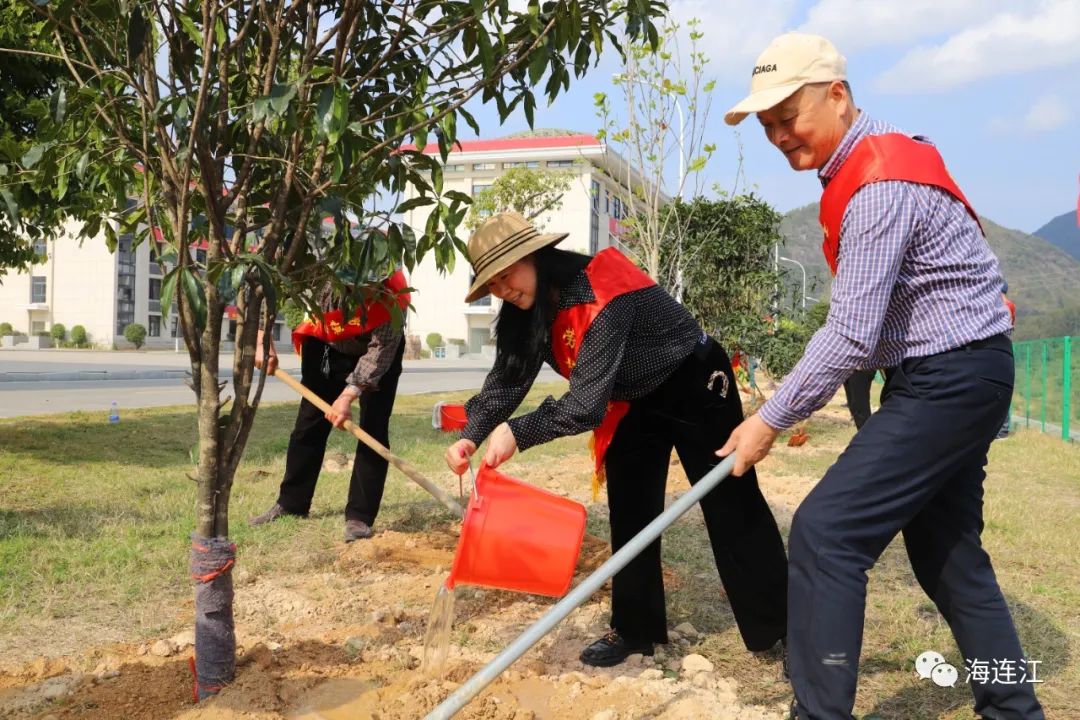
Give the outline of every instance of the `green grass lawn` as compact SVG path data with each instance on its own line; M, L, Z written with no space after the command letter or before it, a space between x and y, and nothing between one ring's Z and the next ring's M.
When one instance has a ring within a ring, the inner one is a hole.
M190 586L187 579L188 539L193 526L195 418L189 409L126 410L120 425L108 425L104 414L81 414L0 421L0 638L22 638L25 647L42 628L99 625L128 640L175 631L190 622ZM1028 657L1041 661L1039 692L1051 718L1080 718L1080 659L1080 448L1032 431L993 444L986 487L984 540L1017 620ZM914 660L923 650L936 649L960 669L964 665L946 627L915 581L898 541L871 572L858 712L889 718L970 718L970 695L965 688L939 688L914 676ZM231 536L239 545L239 569L255 573L292 573L330 567L337 557L348 472L322 474L309 521L286 520L253 530L245 519L266 509L275 499L296 406L290 403L262 407L231 497ZM695 649L717 663L719 672L737 678L743 702L773 703L785 700L784 686L775 681L775 661L747 655L725 606L699 513L695 510L665 533L663 554L672 574L668 598L670 625L688 621L706 634ZM762 484L786 532L787 519L798 500L829 465L854 428L833 416L810 422L811 442L799 449L779 447L761 468ZM391 431L394 450L455 495L458 484L441 459L449 438L430 427L432 396L400 396ZM448 512L392 468L378 529L417 530L449 522ZM568 438L521 453L512 462L523 477L580 468L582 500L587 496L588 461L583 438ZM590 505L590 533L608 536L603 502ZM356 442L342 433L333 433L330 448L351 455ZM537 387L526 402L532 405L560 386ZM438 399L466 398L465 392Z

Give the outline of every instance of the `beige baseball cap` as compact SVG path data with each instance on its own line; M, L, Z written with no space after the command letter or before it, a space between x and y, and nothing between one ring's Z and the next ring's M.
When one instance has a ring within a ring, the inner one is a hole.
M792 32L777 36L758 58L752 73L750 95L736 105L725 114L725 122L730 125L737 125L749 114L768 110L789 97L806 84L846 80L846 60L826 38L816 35Z

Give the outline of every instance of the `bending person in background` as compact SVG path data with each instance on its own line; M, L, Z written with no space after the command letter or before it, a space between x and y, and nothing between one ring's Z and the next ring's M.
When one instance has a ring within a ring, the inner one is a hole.
M871 415L870 393L877 370L855 370L843 385L849 411L857 429L861 429Z
M477 279L465 299L467 303L490 293L503 300L498 319L496 361L480 392L466 403L468 422L461 439L446 450L446 462L460 476L483 440L489 438L483 461L495 468L519 451L562 437L595 430L595 484L606 476L612 547L615 552L663 511L671 448L677 451L692 484L718 463L711 450L743 419L742 406L729 360L723 349L703 332L687 311L614 248L590 257L553 248L567 234L541 235L517 212L490 217L469 240L468 252ZM700 501L716 564L745 644L752 651L768 650L784 637L787 573L783 539L753 475L738 482L723 482ZM659 539L613 577L611 632L584 649L581 662L596 666L614 666L636 652L652 656L655 643L667 643L667 625ZM548 397L535 411L508 420L527 394L544 361L569 380L569 391L559 399Z
M332 426L341 428L352 416L352 403L360 400L359 426L385 447L389 447L388 430L401 371L404 346L403 329L394 329L389 311L380 298L361 305L347 323L341 313L342 302L327 289L320 299L323 321L306 320L293 333L293 344L301 355L301 379L303 384L332 406L331 413L324 413L305 399L301 401L287 451L285 471L277 500L266 512L248 521L255 527L289 515L305 517L309 512ZM345 510L345 542L369 538L381 503L388 467L387 461L358 440ZM271 375L277 368L277 354L271 339L268 356L263 357L263 336L261 330L257 342L256 365ZM407 308L410 296L402 291L408 285L401 270L383 283L387 290L397 295L399 307Z

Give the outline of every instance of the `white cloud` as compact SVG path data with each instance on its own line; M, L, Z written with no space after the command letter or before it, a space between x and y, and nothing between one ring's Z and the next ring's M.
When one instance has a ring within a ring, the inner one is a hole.
M987 131L992 135L1007 136L1019 133L1029 136L1036 135L1055 130L1065 124L1071 117L1071 109L1060 96L1051 94L1038 98L1024 115L1004 116L1000 115L993 118L987 123Z
M1051 131L1065 124L1070 116L1070 111L1063 100L1055 95L1049 95L1041 98L1033 105L1025 117L1023 123L1024 129L1030 133L1034 134Z
M820 34L831 40L843 54L848 54L870 48L892 45L904 45L917 40L955 31L978 22L989 14L1021 3L1001 0L864 0L822 0L808 11L806 22L800 27L799 31ZM1025 4L1034 5L1029 0Z
M670 4L670 16L684 26L687 20L697 17L701 22L699 29L704 35L701 48L709 59L706 75L715 77L721 81L743 83L748 88L754 61L775 37L789 29L796 4L795 0L673 0Z
M1076 0L1043 0L1032 13L1022 16L1014 12L1002 12L991 17L986 22L953 35L940 45L913 49L894 66L879 76L876 85L879 90L906 93L944 91L986 78L1028 72L1039 69L1065 66L1080 61L1080 3Z

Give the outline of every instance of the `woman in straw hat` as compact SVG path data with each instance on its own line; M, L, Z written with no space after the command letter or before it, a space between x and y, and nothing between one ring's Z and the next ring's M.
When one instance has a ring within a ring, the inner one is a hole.
M613 551L618 550L663 510L670 453L674 446L692 483L697 481L718 462L713 451L744 418L728 356L666 292L614 248L591 257L554 248L567 234L541 234L517 212L490 217L469 240L468 252L476 278L465 300L470 302L490 293L503 301L497 323L497 357L480 393L466 403L468 422L461 439L447 449L446 462L456 474L463 474L480 443L489 438L483 461L494 468L520 450L561 437L594 430L594 492L606 477ZM768 650L786 635L786 556L777 526L754 477L722 483L700 502L717 566L744 642L751 651ZM668 642L659 539L616 575L613 581L611 632L584 649L580 660L594 666L614 666L635 652L652 656L654 643ZM510 420L545 361L570 381L568 390L559 400L549 396L535 411Z

